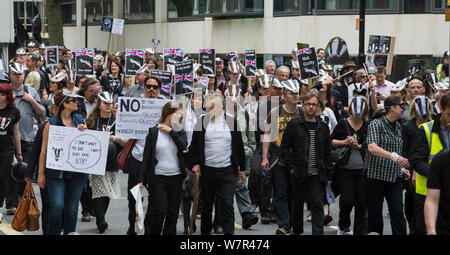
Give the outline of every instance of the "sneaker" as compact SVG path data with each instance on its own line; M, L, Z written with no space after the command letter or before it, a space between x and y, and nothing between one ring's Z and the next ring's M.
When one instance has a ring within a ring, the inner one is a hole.
M275 234L278 235L289 235L288 230L287 230L283 227L281 228L279 228L277 229Z
M91 215L90 217L89 213L84 213L82 216L82 221L85 222L90 222L91 220Z
M6 215L15 215L16 209L17 208L8 208L7 211Z
M269 216L262 216L261 218L261 222L262 224L266 224L266 225L271 223L271 220Z
M247 214L242 220L242 226L244 229L248 229L249 228L253 225L255 225L258 221L258 217L256 215L252 214Z
M338 228L337 233L337 235L344 235L345 230L340 230L342 229Z
M328 225L333 219L332 216L328 215L327 214L324 218L324 225Z

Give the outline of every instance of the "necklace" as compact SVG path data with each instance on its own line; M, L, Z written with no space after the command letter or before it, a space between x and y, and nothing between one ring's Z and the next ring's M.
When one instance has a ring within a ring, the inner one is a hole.
M111 130L103 130L99 129L100 127L99 128L100 122L100 117L98 117L97 120L96 130L106 131L108 132ZM110 122L111 118L111 115L108 119L108 120L106 124L106 129L109 129ZM102 129L104 129L103 127Z

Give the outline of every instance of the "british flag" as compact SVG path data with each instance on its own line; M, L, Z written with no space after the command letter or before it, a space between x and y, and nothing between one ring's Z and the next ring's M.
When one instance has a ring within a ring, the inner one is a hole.
M245 61L245 65L247 66L249 65L255 67L256 67L256 59L246 59Z
M75 56L89 56L93 58L95 55L95 53L93 49L77 49L75 53Z
M184 51L181 49L171 49L165 48L163 52L163 55L166 56L170 56L177 55L175 56L183 57L184 55Z
M171 83L162 83L161 90L170 95L171 91Z
M199 77L197 85L198 86L203 88L207 88L208 86L209 79L205 77Z
M213 53L213 49L200 49L199 52L202 53L212 54Z
M126 49L126 56L140 56L138 57L144 58L144 50L140 49L136 49L134 50L130 49Z
M311 48L307 48L299 50L295 53L298 55L299 54L312 54L312 52Z
M179 74L175 74L175 83L178 83L186 81L191 82L193 82L193 72L187 72L189 73L184 73L180 75Z

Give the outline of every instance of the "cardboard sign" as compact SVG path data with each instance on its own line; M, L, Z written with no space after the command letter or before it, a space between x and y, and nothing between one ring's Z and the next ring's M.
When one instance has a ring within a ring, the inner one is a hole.
M414 74L421 73L423 65L423 60L421 59L410 59L409 62L408 75L412 75Z
M46 49L46 65L47 67L52 66L57 66L59 63L59 57L58 50L58 46L47 46Z
M371 35L370 34L369 39L368 53L370 53L389 54L391 50L392 38L391 36L385 36Z
M199 64L201 64L201 68L204 76L205 75L209 76L211 75L215 75L215 49L200 49L199 52Z
M245 63L246 77L255 77L256 75L256 54L255 50L246 50L245 53Z
M375 73L377 69L374 63L374 54L367 54L366 57L365 64L364 62L364 67L366 71L368 74L373 73Z
M101 30L102 31L106 32L110 32L112 31L113 19L113 18L106 17L102 17Z
M378 53L379 51L380 36L371 35L370 34L369 39L368 53Z
M185 61L178 63L175 64L175 74L174 79L175 91L175 95L179 95L184 94L193 93L194 88L193 85L193 60L187 60L189 61Z
M144 57L145 55L144 50L140 49L126 49L125 54L125 74L128 75L135 75L138 70L143 66L144 62Z
M159 94L162 98L166 99L170 99L171 95L172 81L172 73L168 71L156 70L151 70L150 73L151 76L155 76L159 78L161 80L162 86Z
M177 63L183 61L184 56L184 52L183 49L176 49L168 48L164 48L163 51L163 62L164 70L168 70L167 68L167 64L175 65Z
M110 133L101 131L87 130L80 131L75 128L50 125L48 144L47 148L46 167L53 169L73 172L77 172L89 174L104 175L107 161Z
M76 71L77 75L94 75L94 59L95 53L93 49L77 49L75 52L75 59Z
M123 34L124 20L125 19L120 19L114 18L113 21L111 33L113 34L117 34L121 35Z
M348 48L345 41L342 38L338 37L333 37L327 45L325 49L325 59L326 63L334 65L339 65L343 64L348 61L350 60L349 55Z
M310 47L312 48L307 48L300 50L296 52L299 64L300 72L300 79L307 79L314 78L319 76L319 66L316 54L315 47Z
M120 138L146 139L149 128L155 126L158 122L161 116L161 111L163 106L169 100L161 99L118 97L118 106L116 116L116 124L115 135Z

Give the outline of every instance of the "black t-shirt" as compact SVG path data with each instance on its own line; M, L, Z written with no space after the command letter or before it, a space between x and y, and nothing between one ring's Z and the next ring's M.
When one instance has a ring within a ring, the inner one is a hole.
M429 174L427 180L427 189L439 189L440 191L439 209L436 224L436 230L437 234L442 235L450 235L450 169L448 166L450 163L450 150L446 149L436 154L432 161Z
M14 146L13 140L14 132L14 125L19 121L21 116L19 111L16 107L12 106L6 106L5 108L1 109L0 110L0 151L4 151L9 150Z
M107 160L106 171L116 171L118 170L117 159L116 161L117 156L120 151L120 145L114 143L110 140L109 139L108 155ZM112 136L113 135L115 134L115 125L113 125L115 121L115 120L114 116L110 118L98 118L96 124L96 130L101 131L110 132Z

